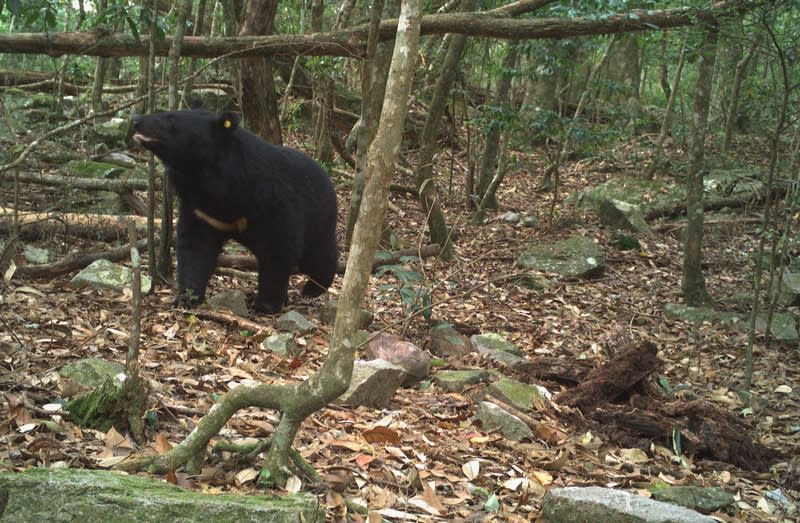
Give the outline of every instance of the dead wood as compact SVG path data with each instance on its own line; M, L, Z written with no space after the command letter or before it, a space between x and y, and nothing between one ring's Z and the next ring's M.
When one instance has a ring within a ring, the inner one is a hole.
M134 216L122 216L51 212L18 212L18 218L21 229L20 236L27 239L44 237L50 235L63 233L81 237L109 242L127 238L127 220L133 220L138 231L146 231L146 221L144 217ZM14 213L13 209L0 207L0 232L7 232L11 230Z
M90 254L72 255L53 263L34 265L18 266L14 274L28 278L42 278L55 276L70 273L82 269L95 261L99 259L105 259L114 262L126 259L130 256L130 245ZM146 241L143 240L137 243L137 248L143 250L146 246Z
M59 175L54 175L43 173L34 173L21 172L16 174L16 179L21 182L50 186L67 187L71 187L89 190L96 190L116 192L122 192L134 190L147 190L147 179L99 179ZM120 167L120 171L124 171L125 168Z
M374 271L381 266L399 263L402 257L411 256L418 256L422 258L426 258L438 255L441 249L438 244L431 244L417 248L412 248L394 252L388 256L377 258L373 263L372 270ZM230 267L243 270L249 270L253 271L258 269L257 259L251 255L220 255L218 261L218 266ZM339 261L337 268L337 273L343 274L346 267L346 261Z
M651 396L645 386L647 377L658 367L657 348L653 343L645 341L628 347L618 353L605 365L591 371L579 385L558 395L555 401L559 404L578 407L584 416L575 422L589 426L591 430L604 435L610 442L625 448L639 448L647 452L654 441L669 448L679 447L682 454L728 463L744 469L762 471L782 457L779 452L754 442L749 432L749 427L741 419L702 400L688 402ZM676 429L679 434L679 446L674 437ZM626 399L626 404L614 404Z
M615 354L611 360L602 367L592 370L583 382L574 388L558 395L556 401L560 404L578 407L584 412L598 405L619 400L629 395L632 390L639 388L640 383L652 373L658 366L660 362L657 357L657 347L651 342L645 341L635 345L630 345Z
M526 369L524 381L551 382L568 385L573 385L581 382L591 372L592 368L589 364L583 361L566 361L561 358L541 356L532 359Z

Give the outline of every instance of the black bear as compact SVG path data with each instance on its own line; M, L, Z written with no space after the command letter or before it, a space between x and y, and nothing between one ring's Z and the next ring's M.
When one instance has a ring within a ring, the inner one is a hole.
M268 313L278 313L287 301L289 275L297 271L309 276L301 294L311 297L323 294L333 281L338 259L336 235L337 207L336 195L328 174L311 158L296 150L271 144L239 125L238 117L232 113L217 114L201 108L133 116L134 139L162 161L179 200L177 236L178 304L193 306L203 302L208 281L217 266L217 258L225 241L231 238L249 248L258 260L258 293L254 309Z

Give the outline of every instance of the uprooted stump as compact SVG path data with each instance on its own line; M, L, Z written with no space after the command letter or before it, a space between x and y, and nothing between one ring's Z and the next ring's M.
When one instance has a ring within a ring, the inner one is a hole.
M658 395L649 378L659 364L656 346L648 341L619 350L607 364L591 371L579 385L558 395L555 401L562 405L577 407L584 416L578 422L587 424L593 432L603 434L608 441L623 447L635 447L647 451L653 441L672 448L674 429L680 430L680 449L687 455L727 463L747 470L766 471L771 464L783 458L779 451L754 442L749 432L750 427L744 420L703 400L686 401L675 400Z
M658 366L660 362L657 357L657 348L652 342L646 341L636 345L631 345L617 352L611 360L602 367L594 369L586 376L585 380L574 388L559 394L556 400L560 404L578 407L584 412L597 405L618 401L628 396L633 392L641 391L646 384L646 379Z

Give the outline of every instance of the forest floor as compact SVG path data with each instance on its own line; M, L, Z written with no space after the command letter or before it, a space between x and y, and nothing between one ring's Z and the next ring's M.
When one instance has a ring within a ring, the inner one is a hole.
M535 191L543 171L543 159L521 155L498 192L501 212L514 211L538 219L538 226L522 227L491 217L485 225L471 225L463 206L464 160L444 150L436 162L440 169L439 187L447 215L455 231L456 262L427 259L408 266L420 272L435 304L432 319L451 323L465 334L499 332L532 359L544 356L598 367L623 346L645 340L656 344L661 364L654 378L691 386L698 396L746 422L754 441L793 457L769 472L743 470L726 463L687 456L675 460L667 440L654 440L643 449L620 448L560 414L558 407L534 415L567 437L555 444L510 441L470 421L484 384L457 394L433 386L399 389L385 410L331 406L309 417L298 436L295 446L334 489L324 496L332 518L344 508L337 492L368 505L393 521L527 521L535 519L548 488L572 485L601 485L643 493L653 484L719 486L736 497L736 504L713 515L721 521L790 521L798 515L787 515L764 494L777 489L793 500L800 499L797 464L800 417L800 350L756 337L752 401L744 404L735 391L743 382L747 333L718 323L692 324L665 316L665 303L681 303L682 242L674 231L639 237L641 249L620 251L610 230L600 225L595 215L558 203L549 221L553 193ZM0 409L0 460L6 469L18 470L30 466L104 467L138 447L123 434L82 429L59 417L56 431L42 405L71 394L53 370L80 358L99 357L124 363L130 331L130 297L107 291L69 287L70 274L49 279L13 279L3 285L0 312L0 384L5 396ZM171 306L175 290L162 287L143 301L141 370L152 386L150 405L158 420L147 429L151 452L182 441L218 397L243 379L301 378L316 372L324 358L330 326L304 338L301 356L289 361L267 353L237 326L195 317ZM483 282L515 272L515 261L526 244L561 239L579 233L596 239L605 250L607 269L601 279L558 283L540 292L506 281L496 281L457 299L447 300ZM756 225L734 220L707 227L703 251L706 285L721 309L746 311L728 299L751 288L752 257L757 247ZM255 492L260 460L216 452L199 476L179 474L169 478L184 486L211 492ZM385 328L426 349L428 324L418 316L401 332L405 312L397 295L386 298L386 285L397 285L393 275L386 274L372 278L364 304L376 316L371 331ZM602 183L610 177L640 176L645 165L620 149L614 160L569 162L562 171L560 195ZM407 248L425 244L424 216L412 195L394 192L388 220ZM249 409L234 416L220 435L235 441L269 436L277 420L275 413ZM90 249L91 242L59 233L33 242L63 255ZM25 185L23 206L40 211L63 197L59 189ZM211 280L210 293L237 287L253 295L252 278L219 273ZM448 359L443 369L501 368L475 354L460 360ZM381 424L398 435L395 443L368 443L364 433ZM340 222L345 219L350 190L339 184ZM2 187L3 206L11 207L14 195L8 185ZM274 317L253 315L252 319L269 327ZM555 394L565 387L556 383L539 383ZM290 303L298 298L299 278L292 283ZM317 311L305 307L298 309L316 320ZM397 183L412 186L413 182L398 175ZM757 217L760 208L743 211Z

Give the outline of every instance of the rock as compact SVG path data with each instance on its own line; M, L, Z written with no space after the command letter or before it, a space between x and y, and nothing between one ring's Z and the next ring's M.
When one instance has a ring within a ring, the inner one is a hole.
M510 378L502 378L490 384L484 391L486 395L494 397L522 411L532 410L537 405L542 405L547 401L540 390L536 387Z
M506 213L501 214L496 217L497 220L509 223L519 223L522 219L522 215L519 213L511 211L504 212Z
M651 489L653 499L674 504L698 511L702 513L711 513L731 505L735 502L734 497L730 494L718 487L707 488L699 486L668 486Z
M481 354L487 354L496 351L503 351L518 356L523 356L522 351L515 345L507 341L502 335L495 333L488 333L484 334L477 334L470 337L470 341L473 347Z
M124 153L116 152L112 152L103 157L103 161L107 163L117 165L125 168L132 169L136 167L137 163L135 159L129 155Z
M231 312L240 317L247 317L249 313L246 301L246 294L240 290L226 290L212 296L207 299L207 303L213 310L226 310Z
M123 145L130 120L126 118L115 117L103 122L95 121L94 130L97 135L108 147L113 148Z
M298 333L303 335L313 333L318 327L301 314L293 310L290 310L277 318L275 321L275 328L281 330Z
M406 369L383 360L373 360L367 361L355 360L350 386L347 391L339 398L339 402L352 406L363 406L375 408L382 408L386 406L396 390L406 378Z
M60 368L57 372L60 376L70 379L79 387L94 388L101 386L108 380L114 380L125 373L125 367L118 363L109 361L99 358L86 358L68 363Z
M440 323L429 329L429 334L431 341L431 351L436 355L443 358L450 357L460 357L474 351L474 350L468 338L459 332L450 323Z
M69 282L76 287L81 288L87 286L95 288L105 288L121 292L124 288L132 286L133 272L130 268L121 265L115 264L108 260L104 259L99 259L92 263L77 274ZM145 294L149 293L152 285L150 277L143 273L141 276L141 292Z
M749 328L749 316L746 314L717 311L710 307L692 307L680 304L668 303L664 305L665 314L682 320L697 323L717 321L727 325L734 325L739 329L745 331ZM798 335L796 319L791 313L773 313L770 332L776 339L791 343L796 342L800 339ZM756 319L756 330L762 333L766 332L766 322L768 315L760 312Z
M449 370L438 372L434 377L434 382L441 388L446 391L460 392L464 390L468 387L473 386L488 380L490 376L490 372L485 370Z
M26 109L46 109L50 110L56 107L57 103L57 98L53 95L46 93L27 93L21 106Z
M285 494L280 496L258 495L206 494L181 488L163 481L108 471L77 469L33 469L18 473L0 472L0 483L8 496L3 520L25 523L37 523L47 521L133 521L140 523L211 521L223 523L236 523L244 521L268 521L272 523L285 523L302 521L323 523L325 514L316 497L308 494Z
M73 160L62 166L60 170L64 173L72 176L76 176L82 178L105 179L112 179L117 178L127 170L114 163L101 161Z
M593 240L584 236L574 236L566 240L548 244L538 244L527 247L517 260L517 264L523 268L555 273L563 277L594 278L601 276L605 268L604 255L598 244Z
M786 271L783 275L779 288L780 288L778 300L778 304L785 307L792 306L796 306L800 305L800 273Z
M46 264L51 262L53 258L51 251L26 244L23 250L23 255L27 262L31 264Z
M280 333L278 334L270 335L261 342L261 347L285 358L291 358L297 356L298 352L298 347L293 333Z
M321 321L327 325L333 325L336 315L338 307L338 300L331 298L324 306L321 312ZM369 311L361 309L359 310L358 327L360 329L367 329L371 324L375 316Z
M487 431L498 429L505 436L510 439L517 441L534 438L534 434L528 425L518 417L510 413L493 403L486 401L481 401L478 405L474 419L481 422L483 428Z
M772 316L769 332L778 340L791 343L795 343L799 341L796 318L789 313L774 312ZM765 332L767 327L768 313L760 313L756 319L756 329L761 332Z
M402 367L408 375L401 385L410 386L428 377L430 370L431 355L410 342L401 340L398 336L386 333L381 333L369 341L365 355L370 359L381 359Z
M626 202L609 197L602 200L599 207L598 214L599 219L602 224L618 229L624 229L631 230L643 233L649 233L649 227L644 218L638 205L634 205Z
M600 487L568 487L550 489L542 502L541 518L544 523L573 523L577 521L587 521L611 523L714 523L715 520L689 509L650 499L623 491Z
M486 355L491 361L505 365L516 370L523 371L533 365L523 355L520 349L500 335L495 333L490 333L486 334L474 335L470 338L470 343L477 349L479 353Z

